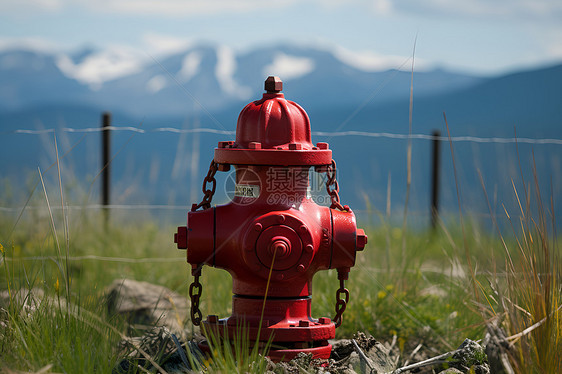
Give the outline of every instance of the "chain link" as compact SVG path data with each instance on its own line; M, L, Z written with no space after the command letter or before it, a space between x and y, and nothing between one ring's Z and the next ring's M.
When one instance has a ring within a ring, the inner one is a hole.
M194 279L189 288L189 294L191 302L191 320L194 325L199 326L202 319L202 313L199 307L203 287L199 281L201 273L201 268L199 265L193 272ZM207 174L203 181L202 189L204 196L202 200L199 204L193 204L191 210L191 211L195 211L201 207L205 210L210 208L213 196L216 190L216 182L215 175L218 169L218 164L213 160L212 160Z
M336 301L335 308L336 314L333 320L336 328L341 325L343 318L343 314L346 309L350 297L349 290L345 288L345 279L347 279L347 273L349 270L338 269L338 278L340 283L340 287L336 292ZM348 205L342 205L340 201L339 192L339 185L336 178L336 164L335 160L332 160L331 164L326 167L326 174L327 178L326 183L326 189L331 199L332 204L331 204L330 208L350 212L351 210Z
M218 164L213 160L212 160L207 174L203 181L202 189L204 196L202 200L199 204L193 204L191 210L191 211L195 211L201 207L205 210L210 208L212 199L214 194L216 190L216 182L215 175L218 169ZM208 188L208 184L212 184L210 188Z
M339 327L341 325L343 318L343 314L346 309L347 304L350 296L349 291L345 286L345 280L340 278L340 288L336 292L336 303L335 308L336 314L333 320L335 327Z
M350 210L349 206L341 204L339 194L339 185L336 178L336 163L333 159L331 163L326 169L326 173L327 177L326 184L326 189L331 199L332 203L330 207L332 209L337 209L341 211L348 211Z
M191 318L192 322L195 326L199 326L201 322L202 318L202 313L199 307L200 302L200 298L202 294L202 290L203 288L199 280L201 273L201 269L199 266L194 272L194 280L191 284L189 288L189 294L191 301Z

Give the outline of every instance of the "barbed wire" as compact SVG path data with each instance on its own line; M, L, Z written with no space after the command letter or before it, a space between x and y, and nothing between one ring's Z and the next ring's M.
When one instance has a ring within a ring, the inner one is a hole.
M227 135L234 135L235 131L212 129L214 128L200 128L184 129L169 127L163 127L151 129L145 129L129 126L107 126L109 127L70 128L66 127L58 129L52 129L54 128L36 130L20 129L12 130L11 133L20 134L32 134L37 135L57 132L80 133L95 133L109 130L114 131L127 131L141 133L141 134L155 132L186 133L209 133Z
M209 133L223 135L235 135L236 131L214 129L212 128L201 128L183 129L171 127L162 127L150 129L145 129L129 126L110 126L103 128L99 127L79 128L70 128L66 127L58 129L51 128L38 130L22 129L11 130L11 133L18 134L30 134L37 135L57 132L80 133L94 133L104 131L107 129L113 131L129 131L143 134L159 132L164 133ZM399 139L436 140L449 141L449 137L441 136L436 137L432 135L422 134L403 134L384 132L374 132L349 130L345 131L330 132L324 131L312 131L312 135L319 136L333 137L354 136L381 138ZM454 142L498 143L517 143L540 144L549 144L562 145L562 139L548 138L485 137L469 136L452 136L450 140Z

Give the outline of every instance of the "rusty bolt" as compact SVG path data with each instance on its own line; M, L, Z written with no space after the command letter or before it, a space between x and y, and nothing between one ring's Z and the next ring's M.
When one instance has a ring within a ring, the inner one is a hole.
M310 325L310 321L308 320L300 320L299 323L299 327L309 327Z
M362 251L367 243L368 239L368 238L363 229L357 229L356 234L356 243L357 251Z
M329 324L331 323L331 319L327 317L320 317L318 320L319 323L325 325Z
M302 145L298 143L290 143L289 146L289 150L300 150L302 149Z
M310 253L311 252L312 252L314 248L312 244L308 244L307 246L306 244L305 251Z
M217 171L226 172L230 170L230 164L219 164L217 168L219 170Z
M329 144L325 142L318 142L316 146L319 148L317 149L325 150L329 148Z
M188 234L187 227L183 226L181 226L177 228L177 233L175 233L174 237L174 241L177 245L178 249L187 249L187 238Z
M261 148L261 143L259 142L251 142L248 144L248 148L251 149L261 149L262 147Z
M307 269L306 268L304 264L299 264L297 267L297 271L302 273L303 272Z
M281 214L277 216L277 219L279 223L283 223L285 220L285 216Z
M219 323L218 322L218 316L216 315L208 315L207 318L207 322L213 324Z
M260 231L262 230L262 224L260 223L256 223L254 226L254 230L259 232Z
M226 148L232 145L233 145L234 142L232 141L219 141L218 144L218 148Z
M279 93L283 88L283 83L281 79L279 77L275 76L269 76L265 81L265 90L269 93Z

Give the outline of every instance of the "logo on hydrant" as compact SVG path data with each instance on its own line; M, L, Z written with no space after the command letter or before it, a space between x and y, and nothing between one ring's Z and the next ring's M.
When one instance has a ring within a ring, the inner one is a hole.
M250 103L241 112L237 122L236 140L219 142L203 185L204 197L200 204L194 204L188 215L186 226L179 227L175 237L178 248L187 249L187 262L191 264L194 280L189 289L191 300L191 317L194 324L203 323L207 329L232 340L243 327L252 341L263 342L272 341L275 348L268 352L273 360L289 360L301 352L312 353L315 358L328 358L332 350L328 340L335 338L335 328L339 326L349 298L349 293L344 284L350 269L355 263L356 251L362 251L368 241L364 231L357 228L355 216L349 207L340 203L335 161L327 143L312 144L309 118L305 111L297 104L284 98L281 80L277 77L267 77L263 98ZM204 322L199 307L203 286L199 281L203 264L229 271L233 279L232 315L222 319L210 314ZM311 316L311 283L315 272L337 268L339 286L336 291L336 313L333 319L323 317L316 319ZM310 167L325 175L325 186L331 203L329 207L317 205L310 195ZM232 165L234 171L228 176L226 192L231 199L229 204L213 207L211 203L216 187L216 171L230 171Z

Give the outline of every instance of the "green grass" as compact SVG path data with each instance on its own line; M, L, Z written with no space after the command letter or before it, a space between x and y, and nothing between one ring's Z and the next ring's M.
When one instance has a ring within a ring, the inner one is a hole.
M74 305L67 307L59 304L57 299L46 298L37 306L35 311L22 314L22 304L13 304L4 312L3 321L7 326L2 329L1 338L2 364L13 369L35 371L51 365L54 372L84 373L109 373L116 363L115 348L120 336L107 324L92 314L78 308ZM90 306L94 311L103 312L97 308Z
M513 336L545 318L545 322L529 333L513 341L512 362L518 372L551 373L560 369L561 335L561 290L559 244L544 214L535 219L523 208L520 221L515 222L513 232L502 235L479 229L476 224L443 227L435 232L407 231L388 226L367 229L369 244L358 256L347 283L351 296L341 327L337 331L337 338L348 338L358 331L364 331L383 341L396 340L399 348L406 356L420 342L425 348L440 352L455 348L467 337L476 340L484 336L487 320L499 317L508 334ZM176 227L161 227L150 221L137 219L127 225L113 216L113 223L106 228L98 214L73 211L67 214L69 224L66 236L62 211L55 210L52 217L43 211L32 210L25 212L13 231L15 216L0 215L2 254L0 290L10 290L12 302L0 311L0 367L26 371L37 371L48 366L54 372L109 372L121 357L117 347L126 329L122 321L107 315L102 292L116 278L130 278L163 285L187 297L188 286L191 279L184 252L176 249L172 239ZM204 267L201 282L203 287L202 314L230 315L232 279L225 271ZM243 352L215 343L215 358L207 370L213 372L261 372L267 363L253 351ZM313 284L313 317L333 316L338 281L336 271L322 271L315 276ZM17 289L42 288L47 296L32 314L13 295ZM161 263L142 260L152 257L162 258ZM94 255L97 259L75 258ZM404 237L407 244L403 253L402 245ZM473 264L474 277L467 265ZM53 234L53 221L59 245ZM133 259L122 261L108 258Z

